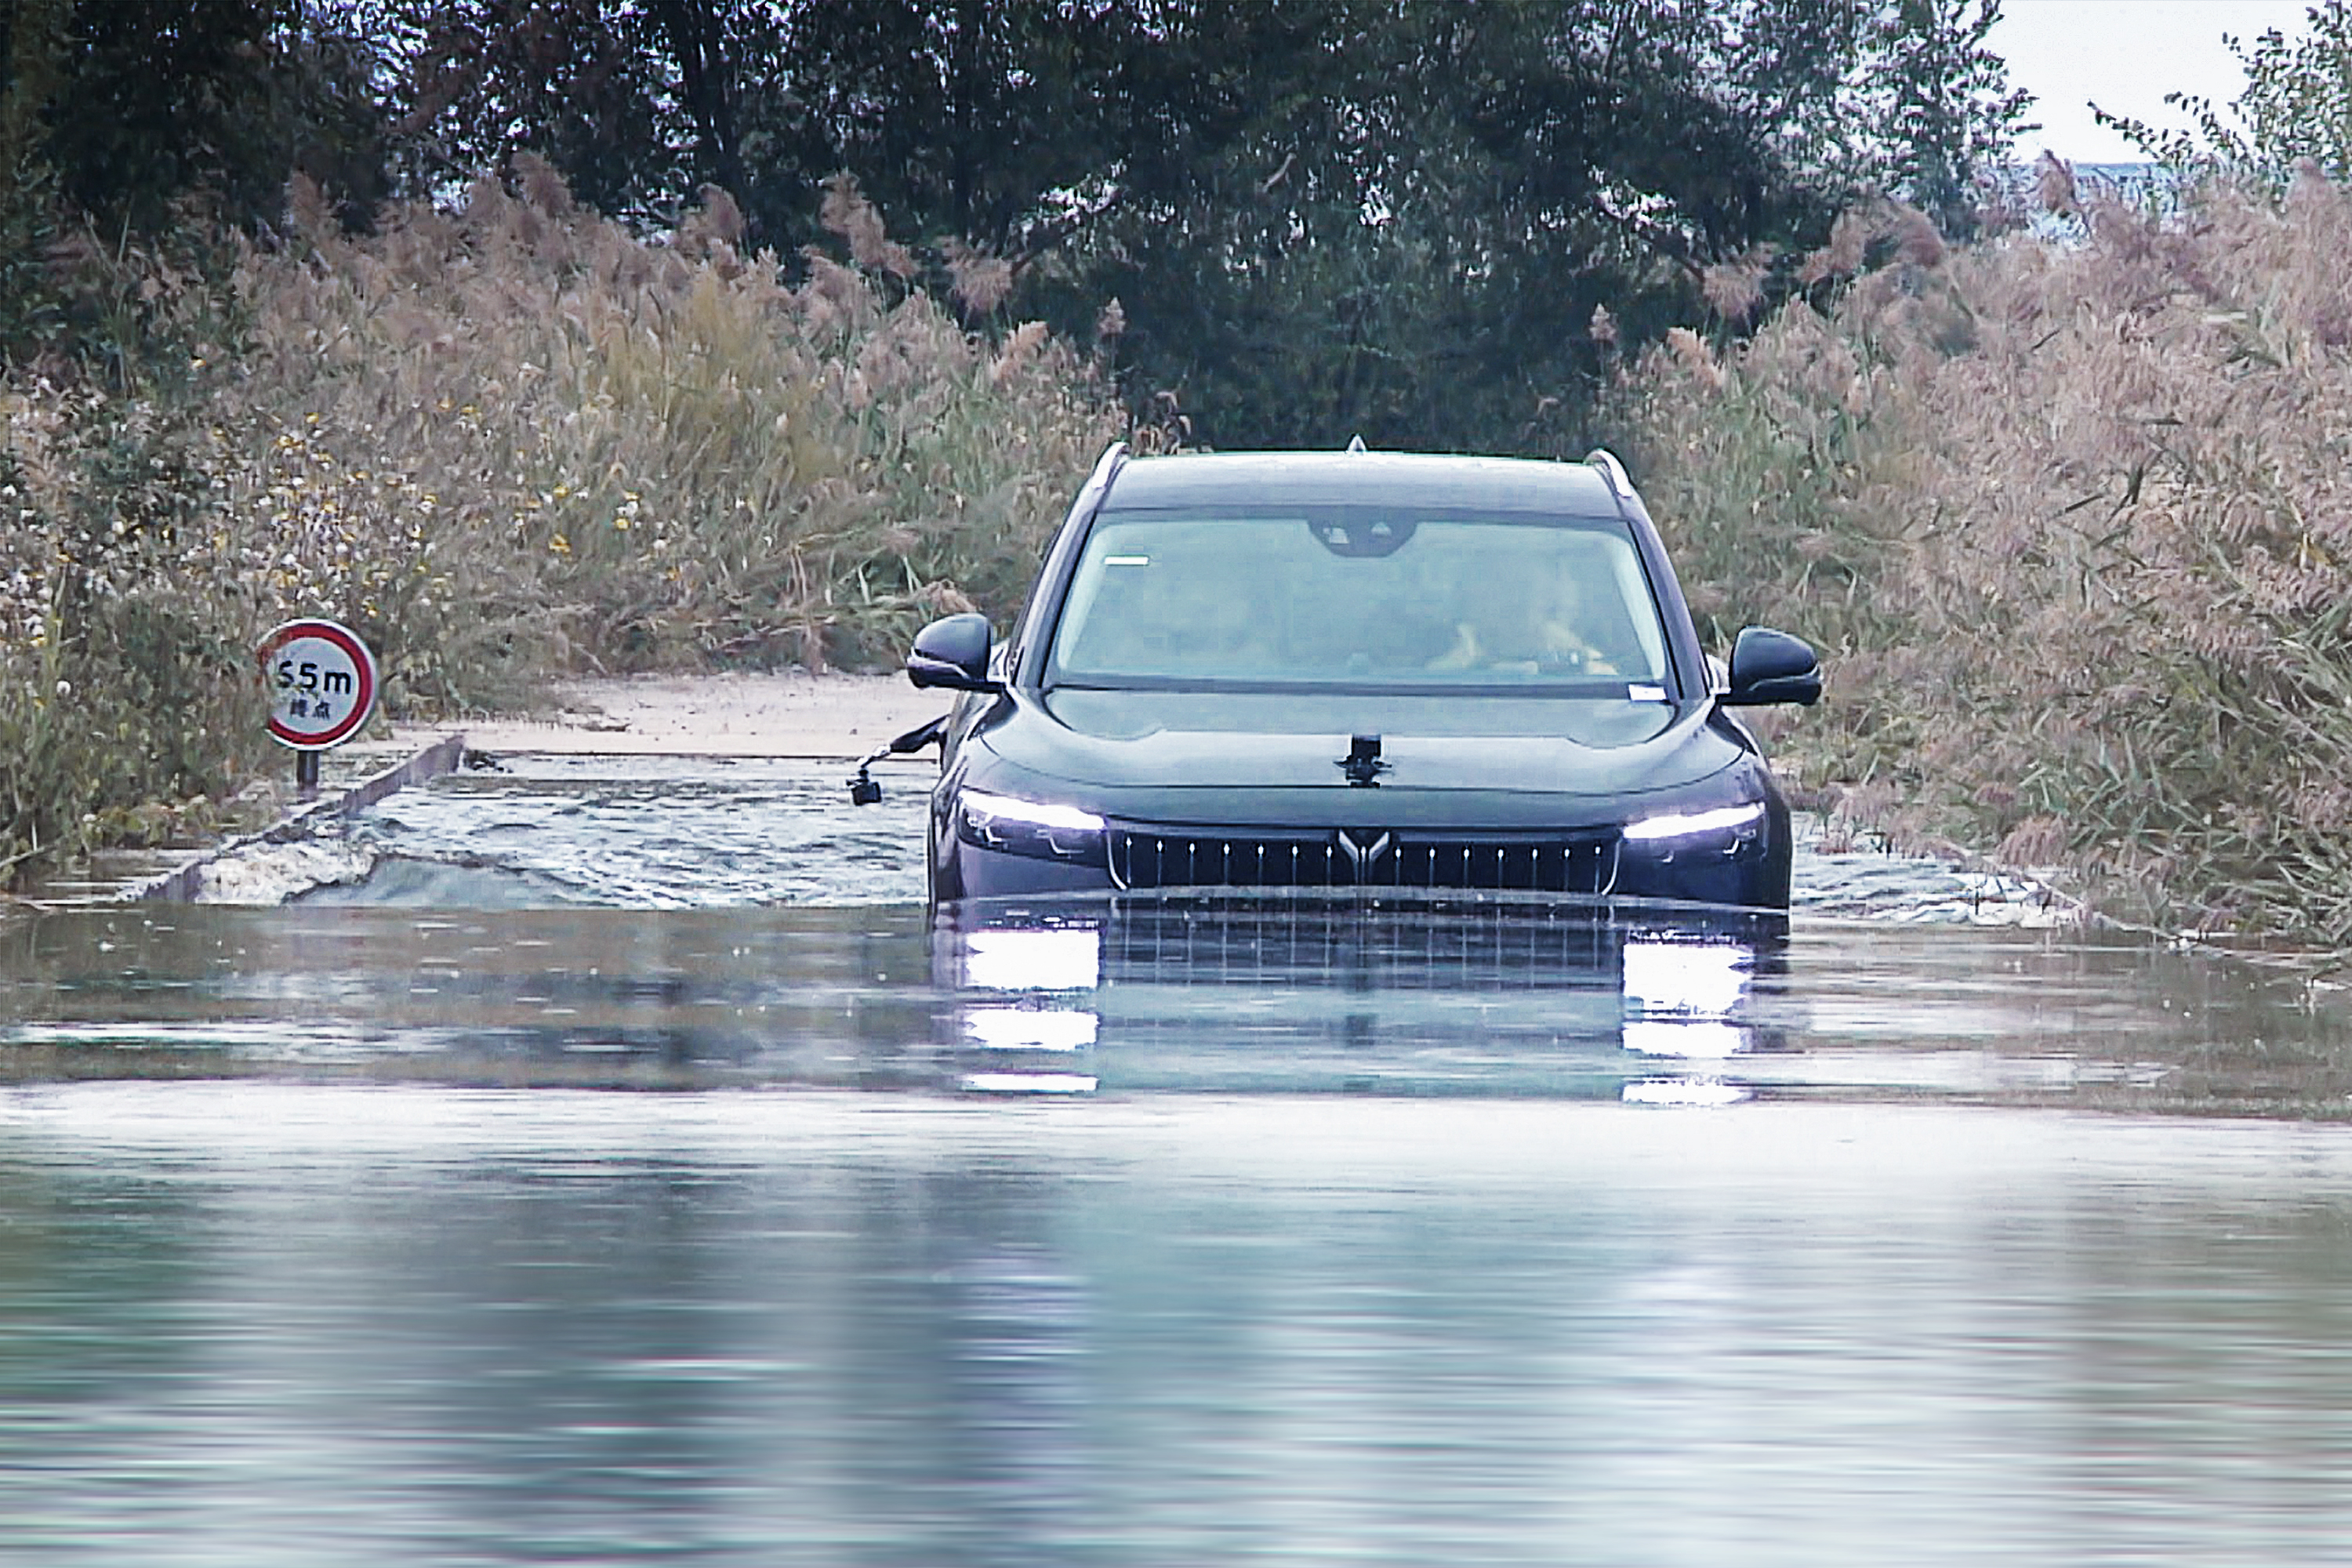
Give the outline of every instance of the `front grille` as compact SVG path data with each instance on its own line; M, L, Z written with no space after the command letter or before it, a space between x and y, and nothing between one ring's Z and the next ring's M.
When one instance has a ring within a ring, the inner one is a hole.
M1382 991L1398 990L1481 991L1621 988L1622 931L1601 912L1606 906L1555 905L1519 900L1482 904L1404 900L1391 903L1202 892L1122 900L1102 931L1101 975L1110 984L1244 985Z
M1202 886L1330 888L1342 887L1518 890L1587 897L1608 892L1615 879L1618 838L1614 830L1539 834L1453 835L1351 829L1308 834L1204 833L1198 830L1117 826L1109 832L1108 855L1112 879L1122 889Z

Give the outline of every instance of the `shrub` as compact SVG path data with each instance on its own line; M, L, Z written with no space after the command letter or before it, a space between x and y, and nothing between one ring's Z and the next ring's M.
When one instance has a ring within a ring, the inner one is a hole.
M255 601L213 505L215 451L186 413L25 377L0 399L0 875L47 852L168 832L190 805L226 793L261 752L262 704L249 650Z
M814 256L804 284L787 287L772 258L739 257L740 219L722 195L657 245L575 205L549 169L523 159L515 193L484 178L456 214L415 205L392 211L372 237L346 238L312 200L298 200L301 244L247 257L236 279L252 337L236 382L251 455L229 503L267 521L291 557L278 591L340 610L377 644L397 700L448 710L508 701L550 668L635 669L710 658L824 664L878 661L920 620L950 609L1014 605L1075 479L1122 428L1087 363L1032 326L994 346L966 333L929 295ZM879 226L851 187L827 202L836 226Z
M479 180L456 212L418 205L388 210L373 235L347 237L313 190L296 183L293 238L275 249L236 245L215 278L134 251L59 250L80 291L109 310L104 354L17 366L4 380L0 533L0 876L41 854L152 829L185 799L231 791L266 752L251 647L275 620L316 613L350 623L378 652L390 710L449 712L521 703L553 674L738 662L879 663L926 617L958 609L1013 607L1071 489L1122 424L1089 363L1033 324L987 342L890 272L810 258L805 282L788 287L772 258L738 255L739 218L722 195L656 244L577 207L546 166L522 160L513 181ZM864 247L879 221L845 182L827 198L828 221Z
M2343 446L2352 424L2352 285L2337 261L2352 240L2352 198L2308 173L2282 204L2219 189L2166 225L2110 206L2090 212L2083 243L2054 247L2018 235L1952 256L1901 246L1901 222L1879 224L1898 252L1817 310L1798 301L1723 360L1688 333L1626 369L1616 405L1713 637L1751 619L1784 625L1822 641L1832 659L1832 700L1788 725L1784 741L1807 775L1858 786L1854 805L1912 838L1948 837L2065 865L2109 909L2173 925L2273 931L2337 945L2352 940L2352 506ZM1853 258L1816 258L1824 276Z

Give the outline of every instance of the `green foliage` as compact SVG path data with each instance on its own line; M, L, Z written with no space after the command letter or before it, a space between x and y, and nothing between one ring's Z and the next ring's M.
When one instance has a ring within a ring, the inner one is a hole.
M194 7L137 0L23 0L0 25L0 363L37 364L63 381L91 374L120 395L143 395L150 375L180 376L194 341L164 320L195 278L216 265L219 225L268 228L283 220L288 174L305 169L341 192L347 222L383 191L368 50L331 24L341 16L226 0Z
M1979 182L2005 158L2022 123L2031 97L2007 87L2005 64L1986 42L2000 16L2000 0L1896 0L1879 15L1873 30L1872 98L1876 121L1873 139L1886 163L1883 189L1928 215L1947 236L1964 237L1974 233Z
M1266 30L1234 5L1100 5L1079 0L805 0L773 34L778 79L793 84L790 99L753 96L746 109L771 159L814 180L838 169L852 171L879 206L919 237L952 237L1000 254L1034 255L1054 247L1070 219L1110 184L1152 184L1174 148L1201 135L1239 79L1257 74ZM1224 33L1222 58L1203 59L1197 42L1211 28ZM773 187L753 193L755 219L766 202L791 193Z
M54 234L53 175L42 156L42 119L57 91L65 54L65 25L70 0L24 0L8 17L5 38L5 85L0 85L0 351L36 342L54 334L56 304L47 275L46 253Z
M2003 143L2020 110L1983 43L1994 0L1502 0L1474 6L1397 6L1389 0L1196 0L1121 6L1067 0L807 0L793 5L693 0L511 7L497 0L383 0L406 66L392 112L423 139L442 178L536 148L600 211L654 225L712 181L737 198L752 245L840 247L811 226L813 187L846 169L913 245L897 270L942 287L982 264L999 268L1013 309L1083 341L1108 300L1120 301L1122 381L1139 407L1177 406L1210 443L1371 440L1538 450L1572 447L1601 354L1588 329L1604 301L1622 339L1637 343L1696 310L1712 268L1760 268L1769 292L1792 286L1771 258L1811 247L1853 191L1894 180L1957 226L1971 172ZM956 293L974 317L1001 329L1004 287Z
M2334 179L2352 174L2352 0L2320 0L2308 7L2304 33L2293 38L2273 27L2249 44L2227 35L2223 40L2245 70L2246 87L2225 112L2205 99L2180 92L2167 93L2165 103L2189 110L2196 123L2193 131L2162 131L2130 117L2095 111L2097 122L2120 132L2153 158L2182 175L2219 174L2250 181L2274 193L2284 190L2305 160Z
M251 596L232 563L205 539L219 520L209 500L219 475L215 454L186 406L114 399L97 390L64 391L36 378L0 394L0 868L167 825L183 805L228 793L260 755L261 698L248 651Z
M1392 14L1337 0L1297 37L1251 53L1255 78L1230 120L1154 183L1131 175L1106 191L1035 293L1064 330L1076 331L1091 300L1119 299L1129 329L1119 346L1131 386L1174 395L1202 440L1223 445L1337 444L1358 433L1380 444L1549 451L1574 447L1600 350L1590 334L1595 308L1605 303L1621 333L1640 337L1695 310L1706 266L1825 226L1832 205L1806 184L1787 152L1791 126L1828 115L1836 53L1762 54L1751 46L1804 6L1501 5Z
M698 163L693 126L656 11L666 7L585 0L520 5L512 0L364 0L356 13L368 35L383 40L388 65L383 112L399 134L393 154L407 195L418 197L506 166L519 153L541 157L556 168L578 198L598 211L651 228L692 202L698 181L717 181L741 198L732 147ZM734 18L764 10L703 0L677 0L724 33ZM740 39L730 58L751 46Z
M111 237L163 231L178 225L178 203L199 193L214 213L239 225L274 222L282 212L286 175L299 166L364 206L383 194L380 130L371 88L374 54L351 31L342 7L277 0L30 0L9 19L7 94L17 93L20 72L27 99L37 101L37 155L54 174L58 195L68 212Z

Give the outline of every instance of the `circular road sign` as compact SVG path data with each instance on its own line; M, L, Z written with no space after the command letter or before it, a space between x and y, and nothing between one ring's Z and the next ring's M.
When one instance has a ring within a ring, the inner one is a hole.
M352 736L366 720L376 700L377 674L373 657L358 637L341 624L318 618L288 621L268 633L257 652L274 703L268 728L275 740L301 752L330 749Z

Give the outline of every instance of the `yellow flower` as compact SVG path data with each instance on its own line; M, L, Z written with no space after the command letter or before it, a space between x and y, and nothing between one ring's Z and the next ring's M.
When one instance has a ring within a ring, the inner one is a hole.
M559 533L552 536L550 542L550 550L555 552L568 555L572 548L565 535Z

